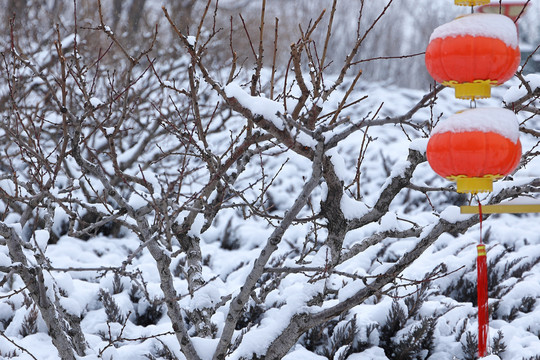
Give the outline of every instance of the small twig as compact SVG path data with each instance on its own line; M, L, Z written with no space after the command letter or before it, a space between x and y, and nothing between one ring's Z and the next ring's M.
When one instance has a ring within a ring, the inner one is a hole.
M211 3L211 0L208 0L202 15L198 26L197 31L195 42L193 46L196 47L199 42L200 37L202 30L203 25Z
M101 0L97 0L98 6L98 13L100 21L100 25L99 29L104 31L107 36L116 44L121 51L132 64L133 65L137 63L137 59L131 56L121 43L120 43L109 26L105 25L102 9Z
M231 52L232 58L231 67L228 78L227 83L228 84L232 82L235 76L236 69L237 63L237 54L235 50L234 52L233 41L233 18L231 15L230 20L230 28L229 41L229 45Z
M521 67L521 69L520 73L521 73L528 63L531 58L538 52L540 48L540 43L528 56Z
M517 22L521 17L522 15L525 11L531 0L527 0L520 12L514 21L514 23L518 24L517 23ZM500 6L502 6L501 4Z
M265 20L266 0L262 0L261 14L260 18L259 33L259 37L258 54L256 57L256 64L255 73L252 77L251 82L251 86L250 90L252 96L258 96L257 86L259 82L260 78L260 74L263 66L263 61L264 47L263 42L264 32Z
M337 5L337 0L333 0L333 2L328 25L323 51L320 62L320 68L324 70L326 56L328 48L329 41L331 36L331 32L333 24L334 17Z
M203 129L202 121L200 113L198 87L198 82L195 77L195 70L193 66L189 66L188 70L190 89L191 106L195 123L197 129L197 133L199 138L202 142L205 149L207 149L208 145L205 133ZM208 161L209 166L213 167L212 161Z
M364 131L358 157L357 160L355 176L351 183L344 189L346 190L356 183L356 200L360 200L361 198L360 183L361 185L361 166L363 162L368 147L372 140L368 135L369 125Z
M414 190L419 191L423 193L438 191L455 191L455 187L436 187L422 186L416 185L411 182L407 187L408 188Z
M351 258L364 251L368 248L374 245L387 238L403 238L416 237L422 233L423 228L411 228L403 231L390 230L374 234L366 238L361 242L354 245L346 252L341 256L341 261L345 261Z
M15 295L16 295L23 292L26 288L27 290L27 286L25 286L19 289L15 290L14 289L12 293L6 295L0 296L0 299L8 299Z
M253 55L255 60L257 59L257 54L255 50L253 45L253 41L252 41L244 19L241 13L239 16L243 25L243 28L247 38Z
M526 89L528 94L530 94L533 92L531 87L528 81L526 80L525 79L522 73L523 72L518 72L515 74L521 82L522 84Z
M274 43L273 54L272 67L271 71L270 88L270 100L274 100L275 75L276 71L276 60L277 56L278 40L278 30L279 20L276 16L275 21Z
M346 103L348 98L353 91L357 82L362 74L362 70L359 70L357 74L353 80L339 104L331 121L330 120L330 125L334 124L336 121Z
M368 95L366 95L348 104L345 105L340 109L343 110L351 106L353 106L364 100L368 98ZM333 116L337 111L338 110L334 110L334 111L327 113L318 117L317 120L319 121L331 116ZM338 120L338 122L333 125L336 125L340 123Z
M324 92L323 97L326 100L341 84L344 80L346 75L353 64L353 60L359 50L361 45L367 36L373 29L380 19L384 16L388 9L392 5L393 0L389 0L388 2L376 19L372 22L370 26L364 33L361 37L359 36L354 46L345 59L345 63L342 68L339 75L335 82L330 89ZM362 2L362 10L363 8L363 0Z
M327 9L323 9L318 17L313 24L314 25L308 26L307 32L302 36L302 41L299 46L303 46L308 43L309 39L310 39L312 34L322 20Z
M60 268L62 267L51 267L53 266L45 268L49 271L66 272L86 272L84 271L102 272L115 271L119 269L119 267L90 267L86 268L82 267L78 268L74 267Z
M26 349L22 347L5 335L4 331L0 331L0 335L13 345L23 352L27 354L35 360L38 360L35 356Z
M356 65L361 63L374 61L379 60L403 59L415 57L420 56L425 54L425 52L419 52L417 53L410 54L406 55L390 56L383 56L370 58L366 59L362 59L351 63L351 65Z
M456 269L449 272L443 272L442 270L434 271L421 280L411 279L405 278L396 274L395 279L406 282L405 284L395 284L384 293L389 296L395 300L403 299L411 296L421 291L423 287L435 280L447 277L465 268L465 265L463 265ZM395 295L391 293L400 287L406 289L410 286L416 286L418 288L413 291L403 295L397 295L397 290Z
M121 327L119 335L118 335L114 341L112 338L112 336L110 324L107 320L107 324L109 335L109 342L104 348L99 351L99 357L102 357L103 353L110 347L114 345L114 343L124 340L129 340L123 338L122 335L124 331L127 324L127 322L131 313L131 311L130 310L124 320L124 322Z

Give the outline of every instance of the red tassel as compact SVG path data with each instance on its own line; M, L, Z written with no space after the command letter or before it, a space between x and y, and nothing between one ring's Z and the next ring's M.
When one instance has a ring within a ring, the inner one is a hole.
M477 255L477 288L478 310L478 347L479 357L483 357L487 356L487 343L489 323L488 294L487 266L486 255L486 248L484 244L481 244L477 246L478 257Z

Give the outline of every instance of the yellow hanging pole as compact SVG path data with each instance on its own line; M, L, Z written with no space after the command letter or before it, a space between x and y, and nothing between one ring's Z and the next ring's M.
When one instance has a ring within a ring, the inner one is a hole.
M486 214L517 213L540 213L540 204L499 204L495 205L482 205L482 213ZM478 214L479 210L478 206L461 206L461 214Z

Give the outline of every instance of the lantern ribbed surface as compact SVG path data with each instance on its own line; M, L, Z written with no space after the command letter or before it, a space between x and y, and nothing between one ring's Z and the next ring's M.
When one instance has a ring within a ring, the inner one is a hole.
M435 172L441 176L457 182L458 192L478 193L492 190L492 181L510 173L518 166L521 156L521 144L518 137L518 126L517 119L511 111L504 109L489 108L485 109L471 109L454 115L440 122L433 131L427 146L427 158L430 165Z
M494 132L470 131L472 132L454 133L450 132L433 135L428 144L428 161L436 173L446 178L450 178L462 176L473 177L482 177L486 176L501 177L513 171L519 162L521 154L521 147L520 142L514 143L508 139Z
M473 14L455 20L439 27L432 34L425 56L426 69L437 82L456 88L456 98L472 99L491 97L491 86L499 85L510 79L518 68L521 57L517 37L517 30L512 20L505 16L496 14Z
M520 62L520 52L518 48L509 47L502 41L498 39L482 37L474 37L469 35L443 39L437 38L428 45L425 58L427 70L438 83L448 82L463 83L472 83L477 80L488 80L495 85L499 85L510 79L514 74Z

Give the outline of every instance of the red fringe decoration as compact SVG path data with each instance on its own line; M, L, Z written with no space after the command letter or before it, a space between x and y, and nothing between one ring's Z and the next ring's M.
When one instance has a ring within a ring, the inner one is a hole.
M480 358L487 356L487 343L489 323L488 296L486 248L484 243L477 246L478 257L477 255L477 288L478 310L478 350Z

